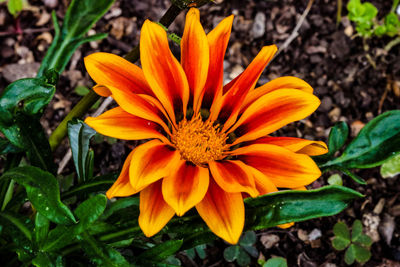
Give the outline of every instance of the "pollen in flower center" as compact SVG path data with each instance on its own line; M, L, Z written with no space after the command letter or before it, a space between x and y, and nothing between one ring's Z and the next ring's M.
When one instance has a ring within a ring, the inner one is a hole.
M189 121L185 119L178 124L178 129L173 134L171 140L175 147L180 152L183 159L191 162L197 165L203 166L208 162L214 160L218 160L223 158L223 153L227 148L226 142L227 136L218 129L218 125L214 127L213 123L207 120L203 122L199 114L198 116Z

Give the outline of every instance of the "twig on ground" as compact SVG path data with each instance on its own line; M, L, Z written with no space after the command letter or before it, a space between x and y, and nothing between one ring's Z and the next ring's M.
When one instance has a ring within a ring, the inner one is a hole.
M290 35L285 41L279 48L273 59L275 59L280 53L281 52L287 48L290 44L298 35L298 31L304 22L306 17L308 14L313 4L314 0L309 0L309 1L306 8L300 18L295 27Z

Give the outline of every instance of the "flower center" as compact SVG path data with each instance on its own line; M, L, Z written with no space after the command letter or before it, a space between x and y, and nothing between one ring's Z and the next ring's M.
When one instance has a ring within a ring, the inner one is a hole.
M218 160L223 158L223 153L227 148L226 142L227 136L218 129L218 125L214 127L213 123L208 120L203 122L200 115L196 116L189 121L185 119L178 124L178 129L173 134L171 140L175 147L180 152L183 159L191 162L197 165L203 166L208 162L214 160Z

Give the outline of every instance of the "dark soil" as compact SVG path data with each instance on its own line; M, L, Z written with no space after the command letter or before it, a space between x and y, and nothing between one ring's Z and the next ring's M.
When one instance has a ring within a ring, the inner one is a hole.
M345 0L340 24L336 25L337 1L316 0L299 32L298 36L268 67L260 79L260 84L277 77L289 75L302 78L313 86L316 94L322 101L320 108L307 119L292 124L277 132L281 136L294 136L316 140L326 140L330 128L338 121L347 121L351 127L353 137L365 123L386 110L400 109L400 96L398 92L400 84L400 46L395 47L388 53L382 50L391 38L372 38L365 43L370 47L366 53L362 38L352 38L356 30L346 17ZM332 230L336 221L344 221L350 226L356 218L364 221L365 230L372 227L366 218L377 219L380 230L371 249L373 258L364 266L400 266L400 206L398 177L382 179L378 168L356 172L369 183L365 186L360 186L344 175L344 184L366 195L363 199L355 201L347 210L336 216L303 222L285 230L274 228L256 233L259 238L256 245L261 257L267 259L273 256L281 256L287 259L290 266L346 266L343 259L344 253L335 251L331 246ZM254 0L216 0L216 2L201 8L201 19L207 33L223 18L231 14L236 15L225 63L226 79L231 79L241 67L245 68L263 46L273 44L282 45L289 36L307 5L307 1L283 0L258 1ZM76 53L60 80L55 98L49 105L42 122L49 135L81 97L74 90L76 86L83 85L90 88L93 84L84 68L82 58L96 51L102 51L123 55L139 42L140 28L145 19L158 20L169 6L169 1L155 0L143 1L117 0L111 10L96 25L91 33L110 32L109 36L100 42L83 45ZM33 65L32 77L35 71L35 61L40 63L49 44L49 33L53 34L51 20L45 21L42 16L48 16L52 10L51 4L58 2L55 9L60 20L65 13L67 0L41 1L29 1L34 9L25 11L16 19L9 15L4 4L0 5L0 88L4 88L8 83L26 73L21 66ZM137 143L114 141L99 137L94 142L96 173L119 171L127 154ZM197 258L190 260L183 254L179 256L185 266L234 266L223 259L223 249L228 246L220 240L207 246L207 256L205 260ZM260 13L265 15L265 31L255 36L253 29L254 20ZM386 242L383 234L388 216L394 218L395 229L390 241ZM391 1L373 0L373 4L378 7L380 19L390 10ZM268 250L260 241L262 236L277 235L280 240ZM181 14L169 29L179 35L183 32L184 14ZM66 140L56 151L56 160L60 161L66 152L68 144ZM309 187L316 188L326 184L330 174L325 174ZM307 240L307 235L316 228L323 235L313 241ZM19 21L23 34L15 34L15 22ZM70 162L62 173L67 174L72 172L74 166ZM366 58L367 53L375 63L375 68ZM179 52L178 46L171 44L174 52ZM382 209L377 208L378 202L384 202Z

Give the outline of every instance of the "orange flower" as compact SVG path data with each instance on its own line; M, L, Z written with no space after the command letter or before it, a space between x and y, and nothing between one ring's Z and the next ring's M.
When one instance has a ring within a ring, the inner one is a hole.
M146 236L151 236L160 231L175 214L181 216L194 207L209 227L216 235L233 244L237 243L243 229L245 216L243 196L255 197L275 191L279 188L299 188L309 184L320 176L320 170L309 155L320 155L327 151L325 143L293 138L268 136L273 132L289 123L308 117L320 104L319 99L312 94L313 90L306 82L294 77L284 77L273 80L254 90L258 79L278 48L274 45L264 47L243 73L223 87L223 60L232 27L233 16L228 17L206 35L199 20L199 11L192 7L186 17L186 23L181 43L181 63L171 54L166 33L160 25L146 20L141 30L140 49L142 69L118 56L105 53L95 53L85 58L85 65L90 75L98 85L93 88L102 96L111 95L119 105L96 118L90 117L84 121L101 134L127 140L151 139L133 150L127 157L119 177L107 193L108 198L129 196L140 192L140 208L139 225Z

